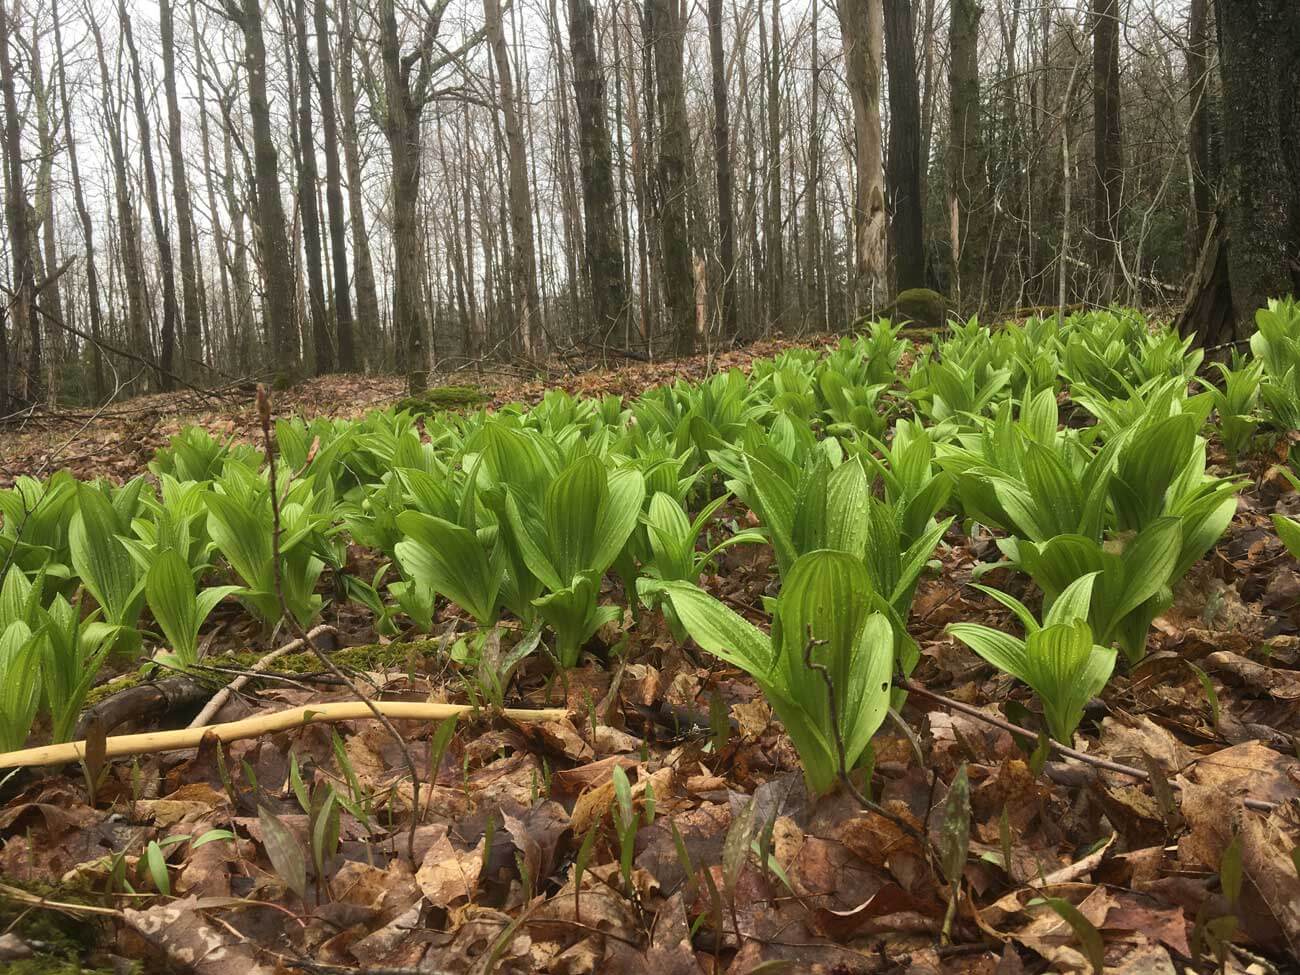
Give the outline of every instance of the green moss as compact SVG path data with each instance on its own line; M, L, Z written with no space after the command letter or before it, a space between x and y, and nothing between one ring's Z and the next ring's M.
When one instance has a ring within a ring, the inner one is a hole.
M6 975L70 975L84 971L97 972L102 969L84 967L78 960L97 946L102 929L93 917L74 917L60 911L32 907L28 904L0 896L0 931L10 931L29 944L40 946L41 950L34 958L6 963L3 969ZM75 884L62 886L18 881L0 876L0 882L39 897L67 904L103 905L104 897Z
M330 652L331 659L346 671L375 671L406 668L411 660L435 656L440 645L438 639L357 646ZM319 672L322 668L316 656L310 650L288 654L276 659L271 668L273 672L287 674L306 674ZM122 675L92 689L87 698L86 706L90 707L127 688L143 683L148 679L137 670ZM211 667L240 671L250 670L268 651L249 651L206 657L205 664ZM218 685L229 683L236 674L210 670L200 670L201 680Z
M940 329L945 326L949 310L947 299L936 291L926 288L906 289L899 293L894 304L895 318L909 321L931 328Z
M444 410L460 409L480 405L490 398L484 391L475 387L459 385L449 385L430 388L416 395L406 397L398 401L394 408L399 412L405 411L417 416L429 415Z
M367 645L341 649L330 653L330 659L344 670L371 671L405 667L412 658L434 657L440 644L437 640L420 641ZM310 650L288 654L273 661L272 668L275 672L293 674L317 673L322 669L318 659ZM207 662L213 666L247 670L266 654L261 652L246 652L211 658Z
M39 954L34 957L17 961L6 962L4 970L5 975L114 975L114 969L110 967L88 967L75 960L71 960L54 955Z
M133 670L96 686L89 691L86 700L85 707L94 706L103 700L124 689L144 682L146 678L142 676L139 670Z

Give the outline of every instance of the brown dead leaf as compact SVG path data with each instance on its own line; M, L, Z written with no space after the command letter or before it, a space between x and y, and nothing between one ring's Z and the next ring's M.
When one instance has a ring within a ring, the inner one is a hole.
M1064 971L1079 972L1088 971L1090 967L1084 954L1078 949L1076 936L1067 921L1046 904L1038 903L1026 908L1025 912L1030 919L1028 924L1012 932L1014 939ZM1107 916L1116 904L1114 896L1104 887L1094 887L1075 905L1083 916L1097 928L1101 928Z
M626 770L635 768L639 762L635 759L625 755L609 755L611 756L570 769L563 769L554 771L551 782L552 795L574 796L611 780L614 767L621 766Z
M930 906L923 904L895 883L887 883L856 907L845 910L818 908L813 911L813 924L816 931L838 942L844 942L850 939L862 929L867 922L902 912L930 914Z
M1157 907L1148 899L1120 892L1117 896L1118 902L1110 909L1101 927L1103 931L1128 931L1142 934L1154 941L1158 941L1183 956L1190 956L1190 949L1188 943L1188 921L1183 911L1175 907Z
M416 874L416 882L427 900L434 906L445 908L461 900L471 899L476 889L484 858L484 844L482 840L473 850L463 852L456 850L448 837L444 826L442 835L432 843Z
M228 798L225 793L219 792L206 783L198 782L183 785L166 797L150 800L138 800L136 808L160 827L167 827L180 823L191 822L209 815L215 810L228 804Z
M272 970L259 963L257 954L250 945L228 930L209 924L197 907L198 902L193 897L155 906L142 911L124 909L124 922L165 955L170 962L197 975L271 975Z
M1222 675L1228 683L1270 696L1278 700L1289 701L1300 700L1300 676L1292 672L1262 665L1243 656L1221 650L1208 656L1204 659L1205 669Z
M756 698L751 701L734 705L731 709L731 716L736 722L740 734L744 739L756 740L760 739L771 723L771 707L761 698Z

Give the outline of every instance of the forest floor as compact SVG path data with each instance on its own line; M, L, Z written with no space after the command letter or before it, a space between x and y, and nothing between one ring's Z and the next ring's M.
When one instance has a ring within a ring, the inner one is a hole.
M1295 971L1300 951L1300 738L1300 574L1268 523L1271 512L1296 513L1300 503L1263 456L1234 470L1249 481L1229 531L1180 587L1173 609L1157 619L1143 663L1113 680L1082 726L1076 744L1093 762L1049 754L991 722L1016 715L1029 695L944 633L958 619L1015 630L1009 612L968 585L976 565L998 559L992 537L950 530L916 596L909 628L923 653L912 679L943 700L916 693L878 735L869 809L846 790L810 802L794 752L751 680L643 620L605 641L625 640L617 661L589 660L559 686L542 660L524 666L511 705L569 707L570 718L537 725L482 718L465 722L441 752L424 724L397 722L419 769L437 762L408 851L411 793L404 756L376 722L323 726L114 764L90 797L79 767L23 776L4 785L0 824L0 971L55 972L58 951L110 972L141 960L147 970L247 975L275 972L576 973L680 975L720 972L914 973L1080 971L1135 973ZM0 434L3 479L67 466L81 477L132 477L183 423L251 441L257 424L252 399L197 409L191 395L130 400L110 416L48 419ZM466 701L463 685L428 643L393 644L355 672L394 699ZM277 398L276 412L350 417L401 398L399 380L341 375L311 381ZM773 342L708 360L588 371L551 382L578 394L628 393L777 351ZM305 782L330 779L373 814L368 825L345 811L333 862L312 863L311 819L295 795L290 753ZM327 674L286 670L223 706L218 721L349 696ZM754 621L775 577L767 547L737 547L724 554L706 587ZM626 769L639 822L622 870L616 829L589 830L617 804L614 767ZM343 646L376 645L371 619L353 603L325 613ZM950 891L938 853L966 828L969 840L956 915L944 930ZM471 379L498 402L537 400L547 386L505 374ZM260 651L267 637L231 617L215 646ZM1023 596L1025 580L998 569L981 580ZM577 891L573 861L585 836L598 836ZM209 830L232 830L235 841L194 843ZM964 765L970 801L953 785ZM158 856L170 896L158 896Z

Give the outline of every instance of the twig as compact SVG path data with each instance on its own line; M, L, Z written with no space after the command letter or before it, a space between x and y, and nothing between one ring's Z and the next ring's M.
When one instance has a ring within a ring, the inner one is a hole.
M259 659L248 672L236 678L218 691L187 727L200 728L207 725L231 696L249 683L255 675L262 673L277 659L287 654L301 649L303 641L296 639L276 649ZM337 635L335 628L329 625L322 625L313 629L308 635L314 639L329 634Z
M1033 740L1040 738L1038 733L995 716L972 706L929 690L909 678L897 677L896 684L909 692L928 699L1013 734ZM1142 781L1150 781L1150 774L1145 770L1082 752L1047 736L1046 741L1051 748L1063 756L1074 759L1097 768L1117 773ZM1243 802L1246 808L1261 812L1273 812L1279 804L1266 800L1244 797ZM1179 789L1178 782L1169 782L1172 788Z
M312 723L333 723L371 718L379 712L381 722L388 723L388 718L431 722L477 712L471 705L400 701L373 701L365 699L307 705L200 728L188 728L114 736L105 739L105 758L113 758L198 747L208 734L223 742L241 740L293 729ZM87 743L83 740L0 753L0 769L56 765L80 760L84 757ZM519 722L561 720L569 714L562 708L519 709L505 708L500 714L508 720Z
M406 742L372 699L362 694L360 689L315 643L288 608L282 585L280 561L280 537L281 529L276 457L272 442L270 393L265 385L258 385L257 406L269 468L269 490L273 514L272 555L273 579L283 619L317 658L322 666L343 682L358 700L365 702L371 712L397 744L412 780L412 816L408 834L408 856L415 867L415 835L420 816L419 792L420 784L419 772Z

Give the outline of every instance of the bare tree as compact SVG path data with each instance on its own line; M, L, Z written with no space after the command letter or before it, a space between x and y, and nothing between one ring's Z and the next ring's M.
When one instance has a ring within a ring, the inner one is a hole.
M627 314L622 243L618 227L604 75L595 46L594 11L590 0L568 0L570 46L578 124L580 171L583 194L586 262L594 321L606 339L617 330Z
M194 374L194 367L203 363L203 351L200 334L199 285L196 268L195 243L188 215L192 214L189 180L186 172L180 106L177 92L176 59L173 14L173 0L159 0L159 25L161 37L164 87L167 109L167 135L171 167L172 197L178 219L176 223L180 256L183 352L186 361L181 371L185 374Z
M874 291L884 285L887 265L887 229L880 115L880 83L884 36L882 0L840 0L839 15L845 52L846 81L853 107L856 182L854 202L855 234L855 263L860 286Z
M922 224L921 119L911 0L884 0L885 50L889 81L890 124L887 175L892 213L892 239L895 255L896 285L899 291L925 286L925 261Z
M689 124L684 93L683 50L685 26L676 0L646 0L646 16L653 43L654 76L660 125L659 129L657 175L659 243L663 268L662 281L664 299L676 354L687 355L695 351L695 309L691 247L688 235L687 164L689 150Z
M326 201L329 225L330 249L333 268L335 325L337 334L338 364L343 371L354 371L357 366L354 340L347 254L346 219L342 195L338 132L326 0L314 0L314 25L317 47L317 89L320 100L326 169Z

